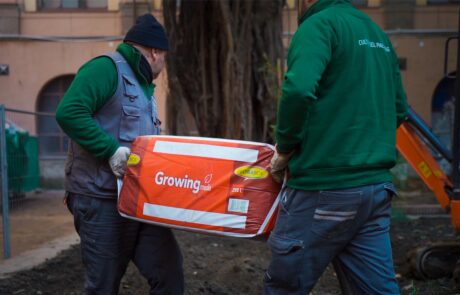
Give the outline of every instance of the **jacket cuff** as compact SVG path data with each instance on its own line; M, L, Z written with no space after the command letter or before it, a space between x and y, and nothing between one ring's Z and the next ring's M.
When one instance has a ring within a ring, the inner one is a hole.
M119 145L114 139L110 144L108 148L106 153L104 154L104 158L107 160L111 158L115 153L120 146Z
M283 154L288 154L292 152L296 147L296 145L292 144L279 144L279 142L276 146L276 149L278 153Z

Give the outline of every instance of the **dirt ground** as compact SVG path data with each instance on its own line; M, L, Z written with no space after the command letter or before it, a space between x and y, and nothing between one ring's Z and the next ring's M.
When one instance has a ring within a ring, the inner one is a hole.
M219 237L175 231L183 252L187 295L210 294L228 295L243 294L261 294L263 274L270 260L270 251L264 242L232 238ZM420 281L413 278L408 272L406 254L416 246L439 241L460 241L460 237L453 235L449 218L423 218L415 220L408 220L404 216L396 215L393 222L391 231L396 271L402 294L420 295L443 294L455 294L452 280L448 278L428 281ZM83 272L78 244L64 251L59 255L32 269L16 273L5 279L0 279L0 294L80 294L83 284ZM12 227L29 229L28 233L20 231L14 235L17 239L13 253L19 253L21 249L27 249L37 245L42 241L73 230L72 220L61 202L62 193L40 194L38 200L30 199L11 212L17 220L12 217ZM134 266L131 264L121 283L120 294L148 294L148 287ZM311 294L318 295L341 294L333 270L328 268ZM32 216L37 212L37 204L45 201L48 206L40 211L40 218Z
M10 205L10 237L11 243L10 248L12 257L16 256L26 251L34 249L48 242L60 237L70 234L74 232L73 219L63 202L64 192L60 190L55 191L35 192L28 193L25 197L18 199L14 199ZM0 263L3 259L3 241L0 246ZM0 228L0 237L3 237L3 228Z

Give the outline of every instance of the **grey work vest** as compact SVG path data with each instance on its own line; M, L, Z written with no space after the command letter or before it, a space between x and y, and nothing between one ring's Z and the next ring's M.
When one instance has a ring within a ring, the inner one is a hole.
M93 118L103 131L119 141L120 146L130 147L132 142L137 136L144 135L156 135L160 133L160 122L157 115L157 109L155 98L147 99L134 73L122 55L117 52L112 52L105 55L113 60L116 66L118 74L118 85L115 93L100 110L93 114ZM66 180L65 185L66 191L90 196L106 198L116 198L117 194L116 178L112 172L107 160L98 159L74 142L70 141L66 166Z

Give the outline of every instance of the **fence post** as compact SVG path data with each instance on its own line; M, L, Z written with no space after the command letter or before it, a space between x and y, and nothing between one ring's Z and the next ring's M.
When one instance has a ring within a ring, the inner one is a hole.
M10 258L10 243L9 220L9 205L8 186L7 163L6 136L6 121L5 106L0 104L0 181L1 187L0 191L1 197L2 213L3 241L4 257L5 259Z

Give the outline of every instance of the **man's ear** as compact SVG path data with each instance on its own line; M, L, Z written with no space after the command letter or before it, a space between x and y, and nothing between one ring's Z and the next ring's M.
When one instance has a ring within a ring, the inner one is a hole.
M155 62L158 57L158 49L152 48L151 50L151 54L153 62Z

